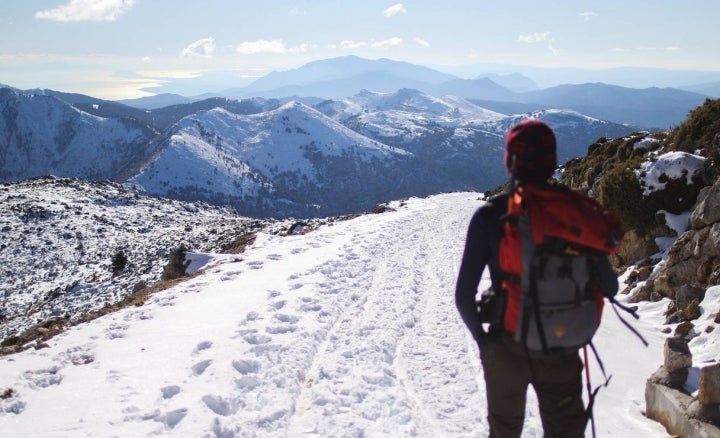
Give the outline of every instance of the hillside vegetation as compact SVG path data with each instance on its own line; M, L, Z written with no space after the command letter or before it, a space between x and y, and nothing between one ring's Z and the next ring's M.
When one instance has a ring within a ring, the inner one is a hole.
M625 293L632 293L634 300L658 300L666 296L674 300L667 312L668 322L692 321L700 316L697 303L702 301L706 288L720 283L720 174L720 99L709 100L690 112L686 121L670 131L657 133L637 132L622 138L612 139L602 138L588 147L588 156L570 161L563 167L560 182L592 195L618 215L626 231L621 249L613 261L618 270L634 265ZM664 242L673 242L671 247L662 248Z
M703 105L690 112L688 119L681 125L669 132L637 132L622 138L613 139L601 138L588 147L588 156L568 161L559 180L575 189L593 194L608 208L614 211L620 218L626 230L644 236L657 225L655 213L661 209L676 214L687 212L694 205L701 189L715 182L720 174L720 100L708 99ZM659 155L674 151L690 153L706 158L702 170L687 178L660 177L666 184L664 190L658 190L648 194L636 174L645 162L656 160Z

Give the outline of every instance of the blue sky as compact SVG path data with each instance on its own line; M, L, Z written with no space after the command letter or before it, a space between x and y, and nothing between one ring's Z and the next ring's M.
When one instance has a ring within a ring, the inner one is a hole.
M459 0L435 1L319 0L5 0L0 3L0 83L20 88L47 88L111 99L130 98L163 92L191 95L245 85L272 70L286 70L314 60L353 54L370 59L387 58L416 63L469 77L488 72L466 67L493 64L600 69L618 67L648 67L672 69L720 71L720 32L716 32L720 8L718 0L691 0L515 1Z

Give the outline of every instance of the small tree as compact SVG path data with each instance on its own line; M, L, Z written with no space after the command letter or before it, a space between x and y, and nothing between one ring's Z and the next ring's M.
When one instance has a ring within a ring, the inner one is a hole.
M112 268L113 276L119 275L122 270L124 270L127 265L128 260L126 256L123 251L119 251L112 257Z

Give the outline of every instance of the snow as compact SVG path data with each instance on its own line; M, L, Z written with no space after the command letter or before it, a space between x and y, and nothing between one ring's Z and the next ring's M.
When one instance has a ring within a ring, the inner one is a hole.
M374 158L384 161L410 156L409 152L379 143L363 136L299 102L292 101L274 110L248 115L238 115L221 108L198 112L179 121L174 128L175 132L166 143L166 149L148 166L130 180L143 187L150 193L168 196L181 189L180 193L201 190L229 197L238 196L257 197L263 189L273 189L272 177L293 174L306 181L317 182L317 167L308 157L308 147L326 157L353 155L360 161L369 162Z
M241 258L192 252L189 257L204 273L152 296L144 306L125 309L71 329L49 341L49 348L30 350L0 358L0 391L11 395L0 400L0 428L5 436L147 436L156 435L236 437L359 436L465 437L486 435L484 386L477 348L454 308L454 286L469 218L482 201L478 193L456 193L390 203L394 211L337 222L302 235L281 236L261 233ZM666 436L662 426L643 417L645 380L660 366L665 335L660 330L667 301L639 304L640 321L632 323L651 344L645 349L608 309L594 342L612 380L599 392L594 410L597 436ZM523 437L543 436L536 403L530 393ZM702 309L708 314L719 309L720 288L710 288ZM717 357L720 348L709 334L697 348L708 357ZM594 359L589 360L593 386L604 381Z
M642 163L640 169L636 170L635 173L644 189L643 195L647 196L655 191L665 189L666 178L675 179L685 178L688 185L692 183L692 177L702 168L704 161L704 157L683 152L676 151L666 153L657 157L655 161L646 161Z

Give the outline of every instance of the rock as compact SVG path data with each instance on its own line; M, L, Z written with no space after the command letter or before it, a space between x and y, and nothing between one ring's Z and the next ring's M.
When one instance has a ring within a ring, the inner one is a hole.
M709 188L703 188L700 192L696 206L691 213L690 222L693 228L698 229L720 221L720 180L718 180Z
M655 215L655 220L657 224L657 228L653 231L653 235L658 236L677 237L678 235L677 231L669 227L667 223L666 215L664 212L658 211Z
M631 264L636 261L646 259L659 252L659 248L655 242L655 239L650 236L638 236L634 230L629 230L624 235L618 252L619 264Z
M687 340L683 337L676 336L666 339L664 350L664 367L669 373L673 373L683 369L686 369L692 366L692 356L689 349Z
M645 396L647 417L661 423L671 435L683 437L702 438L716 438L720 436L720 429L713 425L690 417L687 411L689 406L693 406L693 398L681 391L663 386L648 380L646 384Z
M685 321L691 321L700 318L701 314L700 305L699 306L700 301L697 299L693 299L686 308L682 310L682 314Z
M181 246L171 251L168 257L168 264L163 268L162 279L165 280L169 280L179 278L185 276L186 270L192 260L185 260L187 249L183 244Z
M681 323L676 327L674 335L680 337L686 338L690 332L691 332L694 327L694 323L687 321L685 321Z
M650 276L652 272L652 267L648 266L643 266L638 269L638 273L637 277L638 281L643 281L647 280Z
M717 404L709 405L704 405L697 400L695 400L688 405L687 413L689 417L708 423L712 424L716 426L720 425L720 409Z
M720 324L720 312L716 313L714 321L715 323Z
M134 285L132 291L134 293L136 293L146 288L147 288L147 286L145 282L141 280Z
M701 287L695 284L685 284L680 287L677 291L675 295L676 300L676 304L679 309L684 309L688 307L693 301L693 300L702 301L705 295L706 288Z
M638 270L632 270L628 275L625 281L625 284L630 285L634 285L638 280L639 273Z
M657 384L676 389L682 389L686 381L690 371L686 368L672 373L668 371L666 367L661 366L656 372L652 374L648 381Z
M720 363L703 367L700 370L698 390L698 400L702 405L720 404Z

